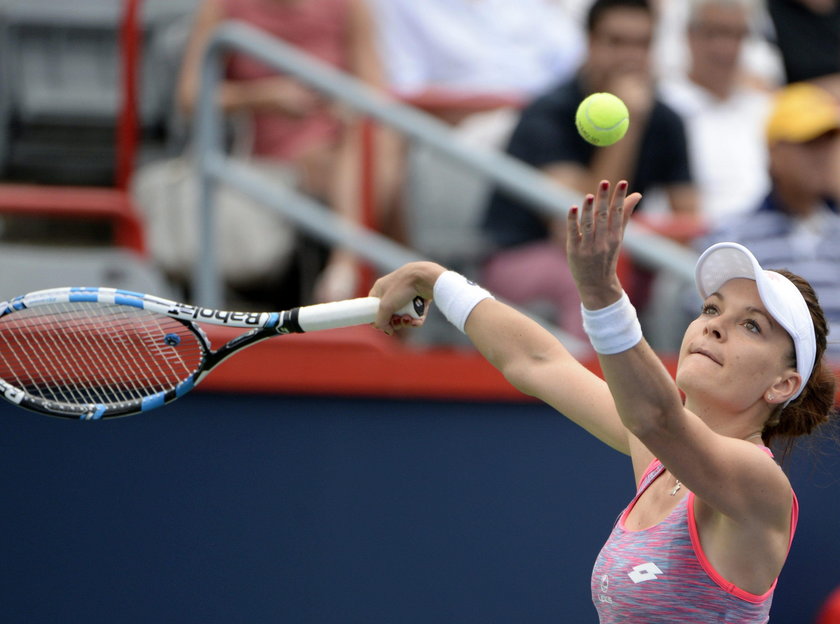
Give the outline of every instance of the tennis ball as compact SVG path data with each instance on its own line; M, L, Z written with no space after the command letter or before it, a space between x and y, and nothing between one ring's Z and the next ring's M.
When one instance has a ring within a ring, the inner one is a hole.
M585 98L580 104L577 110L575 121L578 132L587 142L597 146L606 146L614 144L624 136L629 126L629 113L627 107L621 99L610 93L601 92L592 94Z

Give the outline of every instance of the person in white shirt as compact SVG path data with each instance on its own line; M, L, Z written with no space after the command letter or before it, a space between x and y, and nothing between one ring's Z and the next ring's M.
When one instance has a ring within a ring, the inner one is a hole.
M685 36L690 54L690 61L685 73L672 75L661 82L662 98L681 115L686 123L691 161L700 193L701 216L712 226L722 218L751 210L766 193L770 184L767 172L768 155L764 134L764 127L770 105L770 93L745 80L743 57L744 45L750 34L752 0L688 0Z
M398 94L414 96L428 90L451 91L457 93L509 94L528 97L570 76L580 63L584 49L583 28L551 0L374 0L373 4L382 54L391 86Z
M746 5L750 19L750 33L744 40L741 53L741 70L747 80L757 85L762 85L766 88L775 88L785 83L785 75L782 54L773 41L773 23L763 0L734 0L735 4ZM663 78L685 73L690 63L690 49L685 37L686 24L697 3L692 0L656 0L659 19L654 54L658 74Z

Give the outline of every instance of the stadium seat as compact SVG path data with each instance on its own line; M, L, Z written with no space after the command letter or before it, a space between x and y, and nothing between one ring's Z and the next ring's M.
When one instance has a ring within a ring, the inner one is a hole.
M108 286L172 296L173 289L147 257L142 227L129 196L117 189L0 184L0 263L4 267L0 279L0 299L37 289L60 286Z
M470 272L486 250L487 244L481 225L485 208L493 188L492 182L474 171L447 158L432 148L417 143L411 147L408 160L408 172L405 193L407 222L411 247L445 264ZM512 107L500 107L475 113L453 130L453 139L478 150L503 150L518 117L518 110Z
M37 239L29 242L49 244L71 235L77 235L79 244L125 247L140 256L146 255L142 224L128 195L116 189L84 187L65 187L13 184L0 184L0 216L4 221L4 232L0 238L8 241L12 228L19 227L18 231L27 231ZM101 233L99 240L94 240L95 233Z
M120 60L120 27L123 0L76 0L66 3L49 0L6 0L0 3L0 74L4 87L0 91L0 137L7 146L4 172L18 177L45 182L73 184L109 184L113 182L114 158L114 131L121 105ZM172 87L176 78L167 66L161 66L155 54L144 54L140 65L137 106L141 130L148 137L153 136L168 118ZM141 5L142 46L153 40L156 30L191 12L198 0L148 0ZM0 168L5 161L0 152Z
M51 247L0 243L0 263L4 267L0 279L0 300L4 300L36 290L66 286L102 286L149 293L169 298L176 298L173 289L147 261L132 250L118 247Z

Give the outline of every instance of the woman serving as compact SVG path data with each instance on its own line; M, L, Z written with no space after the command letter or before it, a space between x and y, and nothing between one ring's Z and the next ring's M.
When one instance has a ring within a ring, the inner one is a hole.
M584 327L599 357L604 379L587 370L542 326L494 299L488 291L433 262L411 263L376 281L370 294L382 298L376 327L388 332L423 321L392 315L416 295L435 302L446 318L466 333L478 349L518 390L543 400L609 446L631 456L638 492L619 518L594 566L591 592L601 622L721 622L742 624L768 621L773 591L793 539L798 512L795 494L769 449L772 442L808 434L831 416L836 380L823 361L827 327L814 291L805 280L788 272L764 270L746 248L731 242L711 246L697 261L696 282L704 301L698 317L688 326L680 350L675 380L643 338L636 314L617 277L616 267L625 227L641 195L627 195L627 182L620 182L611 195L609 182L602 181L595 195L569 210L566 245L569 262L583 305Z

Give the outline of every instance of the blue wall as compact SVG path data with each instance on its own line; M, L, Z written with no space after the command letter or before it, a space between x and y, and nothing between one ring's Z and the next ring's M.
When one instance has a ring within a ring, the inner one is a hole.
M0 620L6 623L288 622L293 623L595 623L588 587L592 563L615 518L634 490L629 460L603 446L544 406L252 396L242 400L230 395L198 393L148 415L101 423L65 422L0 405L0 463L3 507L0 537ZM773 622L810 623L821 599L840 582L840 459L835 448L817 460L801 452L789 468L804 508L800 529L777 593Z

